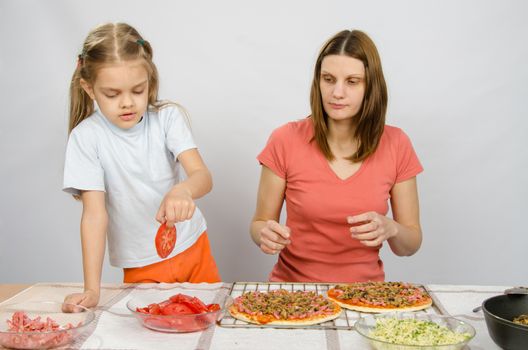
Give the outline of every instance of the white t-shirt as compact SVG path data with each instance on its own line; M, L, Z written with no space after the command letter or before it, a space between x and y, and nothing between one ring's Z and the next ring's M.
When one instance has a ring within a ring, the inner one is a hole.
M65 160L63 190L72 194L80 194L80 190L104 191L109 220L108 229L108 248L111 265L119 267L136 267L148 265L163 260L156 254L155 237L160 224L154 220L162 200L171 187L182 179L184 174L177 160L178 155L185 150L196 148L191 132L181 111L175 106L167 106L158 111L148 111L137 125L127 130L115 126L98 110L72 130L68 141ZM201 211L196 207L193 217L189 220L176 224L177 232L177 241L174 250L168 258L176 255L193 245L207 226Z

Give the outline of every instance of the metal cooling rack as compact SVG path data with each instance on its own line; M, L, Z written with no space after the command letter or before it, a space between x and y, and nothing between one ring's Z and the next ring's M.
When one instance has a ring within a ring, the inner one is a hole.
M354 323L365 313L344 309L339 317L333 320L318 324L312 325L289 326L273 325L261 325L248 323L232 317L228 311L219 322L219 326L231 328L270 328L293 329L315 329L324 330L328 329L339 330L354 330ZM246 292L253 291L267 292L271 290L282 289L290 291L313 291L326 297L329 289L337 284L335 283L293 283L271 282L234 282L228 294L234 299ZM429 308L415 313L441 315L446 315L445 311L440 307L435 298L425 286L418 285L426 290L433 300L433 305Z

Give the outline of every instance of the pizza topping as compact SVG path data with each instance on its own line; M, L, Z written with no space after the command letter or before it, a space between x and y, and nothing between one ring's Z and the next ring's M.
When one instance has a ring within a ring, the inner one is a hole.
M346 300L352 304L385 307L404 307L416 305L422 301L430 299L427 293L422 289L408 283L398 282L364 282L347 285L337 285L334 289L335 297L340 300Z
M513 322L521 325L525 325L528 326L528 314L521 314L521 315L513 319Z
M282 320L302 319L319 315L329 315L335 313L339 306L320 295L312 291L301 291L289 292L282 289L265 292L261 292L257 291L245 293L234 300L234 304L239 311L255 317L261 323L270 323L273 319Z
M381 318L376 320L376 325L369 335L372 338L394 344L409 345L423 345L427 346L440 345L457 344L465 341L471 338L470 333L458 333L451 330L434 322L430 321L411 319Z

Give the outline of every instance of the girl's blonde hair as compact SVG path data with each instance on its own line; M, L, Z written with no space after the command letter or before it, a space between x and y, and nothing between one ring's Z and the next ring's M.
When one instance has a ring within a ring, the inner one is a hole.
M96 27L89 33L83 45L82 52L78 57L78 63L71 80L70 91L70 107L69 132L94 112L94 104L89 95L85 92L80 83L81 78L93 86L96 79L98 69L104 64L110 64L130 60L143 59L148 73L148 104L156 109L168 104L167 102L158 102L159 81L157 69L153 61L153 51L149 42L143 39L141 35L132 27L125 23L108 23Z
M345 30L336 34L325 43L320 52L315 65L310 97L312 116L314 124L314 139L327 159L331 161L335 158L331 151L327 140L328 134L328 116L323 107L320 88L321 70L322 60L329 55L344 55L358 59L365 65L365 92L361 107L354 119L356 126L354 137L358 142L358 150L347 159L356 162L362 161L375 152L384 129L388 98L387 89L378 52L374 43L364 32L357 30Z

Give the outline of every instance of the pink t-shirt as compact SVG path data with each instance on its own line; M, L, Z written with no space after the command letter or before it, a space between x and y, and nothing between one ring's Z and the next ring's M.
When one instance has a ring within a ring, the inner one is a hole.
M346 217L370 211L386 215L389 207L390 192L394 184L412 178L423 170L410 141L408 137L401 129L386 125L376 152L364 161L359 169L349 178L342 180L333 171L315 141L310 142L314 134L312 118L308 118L288 123L273 131L264 149L257 157L260 163L268 167L277 175L286 180L285 196L287 217L286 224L291 230L291 244L281 251L277 262L270 275L270 281L330 282L384 281L383 264L379 256L379 247L371 248L364 246L351 236Z

